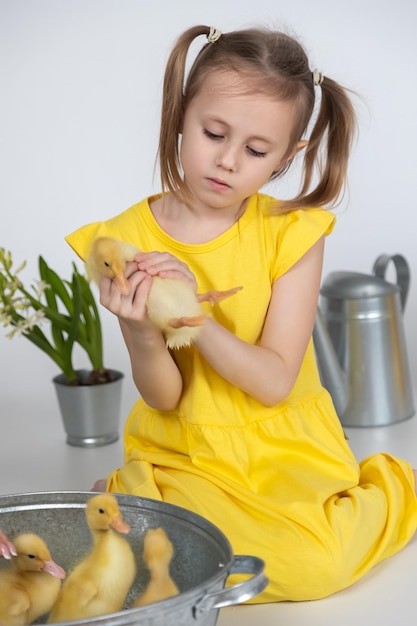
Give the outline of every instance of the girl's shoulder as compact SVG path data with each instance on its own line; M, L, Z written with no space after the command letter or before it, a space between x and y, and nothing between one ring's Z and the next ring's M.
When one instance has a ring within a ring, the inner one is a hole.
M265 247L271 268L274 280L283 274L299 260L321 237L329 235L333 230L336 217L331 211L321 208L302 209L283 212L279 212L279 201L269 196L261 195L258 199L258 212L262 221L262 228Z
M158 196L152 196L142 200L115 216L107 220L88 223L65 237L66 242L71 246L81 259L85 260L90 248L92 241L98 237L107 236L113 237L135 245L141 248L140 235L144 230L143 223L151 220L150 202Z
M281 201L269 195L258 193L256 199L258 212L262 215L263 219L268 220L268 228L279 229L286 227L294 229L309 229L314 228L325 229L324 234L330 234L335 224L335 215L328 209L320 207L316 207L283 211L280 210Z

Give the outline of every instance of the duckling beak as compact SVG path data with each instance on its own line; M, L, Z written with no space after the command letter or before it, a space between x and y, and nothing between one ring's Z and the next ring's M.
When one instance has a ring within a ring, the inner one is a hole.
M124 275L117 275L114 277L114 281L119 291L122 295L129 295L130 291L130 285L127 279Z
M111 528L121 533L125 534L129 533L131 529L130 525L123 521L124 520L120 517L115 517L112 521L110 525Z
M48 560L50 561L45 561L44 564L43 571L47 572L48 573L54 577L60 579L64 579L66 575L64 569L52 560Z

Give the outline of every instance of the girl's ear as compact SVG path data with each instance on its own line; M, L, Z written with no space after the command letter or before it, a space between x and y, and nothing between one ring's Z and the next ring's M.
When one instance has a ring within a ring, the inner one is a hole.
M274 171L273 174L274 175L278 172L282 170L283 171L286 166L288 167L295 155L307 146L309 142L306 140L301 140L299 141L298 141L295 147L289 155L285 160L285 161L280 163Z
M290 158L292 158L300 151L307 146L309 142L306 140L302 140L298 141L293 151L290 156Z

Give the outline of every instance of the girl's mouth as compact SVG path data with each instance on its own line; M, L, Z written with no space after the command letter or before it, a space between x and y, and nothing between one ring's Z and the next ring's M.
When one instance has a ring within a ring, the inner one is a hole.
M218 179L213 178L209 178L207 179L211 187L216 190L225 190L230 189L230 185Z

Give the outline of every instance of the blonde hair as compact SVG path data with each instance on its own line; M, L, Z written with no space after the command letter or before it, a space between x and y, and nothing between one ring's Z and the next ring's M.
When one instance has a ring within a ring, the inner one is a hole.
M284 33L263 29L240 30L222 34L218 40L212 43L205 43L185 77L188 50L196 37L210 34L210 27L201 25L187 29L179 38L173 48L167 63L164 79L160 135L158 152L160 165L162 187L183 200L190 196L181 172L179 141L185 112L188 105L198 92L208 73L216 71L235 71L248 78L251 91L275 97L279 100L296 102L297 106L295 121L287 153L288 157L285 166L272 174L270 180L276 179L287 171L293 161L290 157L297 143L306 133L313 113L316 97L316 89L306 53L300 43ZM343 192L346 181L349 154L356 129L355 113L346 89L326 76L320 76L321 103L305 149L301 187L297 197L281 202L277 210L281 212L301 208L335 205ZM310 189L315 172L319 176L315 187Z

